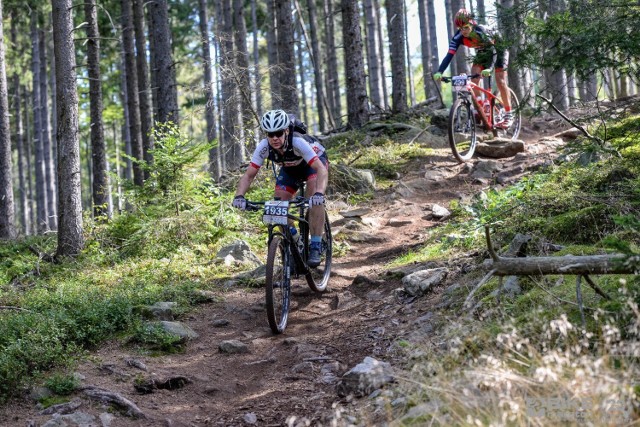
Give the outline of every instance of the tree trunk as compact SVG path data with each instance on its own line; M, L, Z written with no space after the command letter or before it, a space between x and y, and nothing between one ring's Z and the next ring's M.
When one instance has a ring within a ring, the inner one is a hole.
M431 67L432 72L434 72L438 69L440 61L439 61L438 38L436 24L436 20L434 0L426 0L426 9L429 31L429 43ZM432 77L430 75L429 78L432 81L434 89L434 94L438 96L441 100L440 91L440 85L433 81ZM441 107L445 107L443 103Z
M354 128L358 128L364 125L369 119L369 112L366 88L365 75L358 3L350 0L342 0L342 15L345 71L347 99L348 121L349 125Z
M292 21L291 4L291 0L276 0L277 43L278 51L278 64L281 71L280 77L281 85L282 108L286 111L299 116L299 103L296 79L294 39L293 32L294 27Z
M300 108L299 113L301 120L306 123L310 123L307 116L307 98L305 89L306 85L306 69L303 56L303 50L300 44L296 48L296 52L297 66L299 77L299 85L298 85L301 90ZM302 40L303 38L301 26L303 25L301 21L299 26L297 26L298 30L294 34L297 40Z
M258 25L256 0L251 0L252 33L253 39L253 45L254 79L255 110L259 113L262 112L262 89L260 83L260 68L259 64L260 60L258 38ZM256 129L256 140L259 140L259 125Z
M207 142L213 142L217 137L214 112L213 85L213 80L210 51L207 11L207 0L199 0L199 26L202 45L204 80L204 93L206 100L205 108L206 134ZM217 180L221 175L221 167L218 147L217 146L210 149L209 154L209 172L213 178Z
M404 22L403 0L386 0L387 24L387 28L389 36L389 46L392 80L392 112L397 114L406 111L407 107L407 87L406 83L407 79L405 55Z
M320 132L323 132L327 127L324 111L325 100L322 70L320 63L322 58L321 53L318 35L317 24L317 12L315 0L307 0L307 7L309 16L308 20L312 55L312 60L314 72L314 78L316 97L316 108L318 116L318 127Z
M58 148L58 212L59 216L58 229L58 245L56 256L73 256L78 254L84 246L81 194L78 116L78 101L76 77L75 72L76 66L73 33L72 4L71 0L52 0L53 33L54 39L54 53L56 64L56 85L57 89L56 100L56 109L58 128L57 134Z
M252 128L254 120L251 103L251 84L249 64L249 54L247 48L247 32L244 13L244 0L233 0L233 20L236 51L235 60L235 71L237 78L236 83L240 92L240 102L242 122L237 136L240 141L246 141L247 130ZM242 151L246 150L245 144L241 143ZM243 158L245 157L243 152Z
M149 74L147 59L147 54L143 0L133 0L133 21L136 51L136 65L138 85L140 116L141 133L143 150L143 157L149 166L153 161L151 151L153 148L153 139L151 134L153 119L150 91ZM144 170L144 179L148 178L149 172Z
M409 101L410 105L415 105L416 101L413 74L410 45L408 35L408 18L406 5L405 0L402 0L403 13L404 39L404 43L406 50L406 63L407 77L409 96Z
M455 11L452 11L452 0L444 0L445 15L447 32L448 40L451 40L455 32L453 18ZM452 60L449 66L449 68L451 75L457 75L457 62L454 60ZM452 87L453 100L455 98L455 93ZM460 47L456 53L462 53Z
M31 229L28 198L29 197L27 184L26 157L26 150L22 117L21 100L23 94L19 76L16 71L13 76L13 87L15 91L13 104L13 108L15 121L15 136L17 153L18 176L20 203L19 201L20 222L22 225L22 234L29 235ZM12 45L16 46L14 34L15 27L12 20L12 26L11 30L12 36Z
M380 63L380 69L383 103L383 107L385 110L389 110L389 99L387 85L387 76L385 56L385 38L382 30L383 26L381 20L381 8L379 0L373 0L374 8L376 12L376 24L378 48Z
M338 63L334 36L335 32L333 4L331 0L324 0L326 57L326 62L327 70L325 75L327 92L327 99L331 110L330 114L336 126L340 125L342 119L338 69Z
M41 118L42 132L45 175L45 183L47 195L47 206L48 222L50 230L56 230L57 226L55 187L55 172L54 159L52 155L53 151L51 141L51 126L48 102L49 101L47 79L47 57L46 53L47 47L44 30L39 30L38 33L40 47L39 51L40 57L40 76Z
M470 73L469 59L470 51L466 46L461 45L458 49L453 61L452 76L455 69L455 74ZM448 19L449 26L451 27L451 37L457 30L454 24L454 16L458 10L464 7L464 0L450 0L451 6L451 14Z
M179 124L179 115L177 95L177 85L174 65L172 57L171 36L171 29L169 23L168 5L166 0L155 0L149 3L149 14L151 18L150 32L153 34L153 49L150 54L153 57L157 75L157 95L158 107L157 118L158 122L163 123L172 122L177 125Z
M132 9L130 0L121 0L122 14L122 41L124 52L124 57L126 77L126 87L130 137L131 145L131 154L135 160L142 161L144 158L142 139L137 72L135 60ZM144 182L144 176L142 166L137 162L132 162L134 183L139 186L142 186Z
M267 0L269 29L266 36L267 40L267 47L269 70L269 76L271 100L271 108L276 109L281 107L281 91L280 70L278 65L279 61L278 57L277 34L276 12L275 7L275 0Z
M95 0L85 0L84 7L87 35L87 52L90 104L90 114L91 122L90 127L92 170L92 188L93 212L95 217L111 217L112 209L109 203L110 197L110 184L107 169L106 149L104 137L104 128L102 118L103 105L100 66L100 37L97 20L97 9Z
M11 141L11 135L9 119L10 112L9 108L5 61L5 53L2 0L0 0L0 239L12 239L16 237L15 218L15 210L13 192L12 158Z
M485 4L484 0L476 0L477 5L476 12L477 22L482 25L485 25L487 22L486 15L486 11Z
M430 31L431 24L429 20L429 14L427 8L427 0L418 0L418 13L420 25L421 43L421 56L423 72L422 76L423 80L423 85L425 100L438 96L437 89L432 77L432 73L436 72L432 68L432 51L431 46L432 35Z
M238 101L236 93L237 86L233 79L234 67L233 57L232 20L232 13L231 0L223 0L221 6L218 11L218 27L219 25L218 38L220 41L220 58L219 62L221 77L221 97L223 101L222 110L222 129L223 151L225 159L225 165L228 170L234 170L242 163L242 152L239 141L235 138L236 130L238 123L238 111L237 107Z
M25 150L25 167L26 165L25 177L27 184L27 201L28 205L30 227L26 234L32 235L37 234L37 209L34 205L36 200L35 191L33 187L34 180L35 168L32 168L32 160L35 156L32 143L33 137L30 133L32 128L29 124L30 114L28 113L34 109L30 108L29 101L30 97L27 96L28 90L21 84L21 92L26 95L23 97L24 103L23 113Z
M14 93L12 107L14 116L15 128L15 138L17 153L18 179L19 186L18 190L20 199L19 206L20 206L19 213L22 235L30 235L31 225L28 200L29 198L26 176L28 171L26 169L26 146L24 134L24 127L21 104L23 96L27 99L22 89L18 67L14 67L12 79L12 84ZM10 44L17 47L17 12L12 12L10 22L11 22L10 31Z
M43 144L41 116L40 75L40 56L39 52L40 46L37 28L37 11L32 10L30 20L30 30L32 46L32 83L33 121L33 133L35 164L36 205L37 209L37 233L41 234L49 230L47 210L47 195L45 177L45 166Z
M121 131L124 152L126 155L125 159L123 160L125 164L123 177L129 180L133 180L133 167L131 159L132 154L131 131L128 96L127 91L127 83L126 66L123 65L126 63L124 50L121 54L121 61L120 65L121 73L119 94L121 99L121 104L123 107L123 121Z
M374 7L373 0L364 0L364 20L366 27L367 64L369 79L369 88L370 100L373 106L380 110L385 109L382 97L382 85L381 62L378 47L379 45L377 40L378 34L377 24L379 24L378 12Z

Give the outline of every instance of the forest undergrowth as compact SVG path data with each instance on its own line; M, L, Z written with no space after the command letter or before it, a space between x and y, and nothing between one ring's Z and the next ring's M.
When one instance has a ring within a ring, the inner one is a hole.
M246 230L252 230L250 246L263 248L264 229L255 217L242 215L230 207L233 187L213 184L200 168L208 147L186 139L171 127L156 137L165 142L143 190L128 186L129 209L106 223L86 218L87 247L79 257L50 264L44 255L54 251L55 239L51 236L30 237L0 244L0 396L3 400L21 395L34 384L46 384L62 397L74 390L73 366L107 339L119 339L147 354L179 350L172 335L145 326L139 308L158 301L177 301L184 311L203 299L202 291L222 292L220 284L241 271L211 262L215 253ZM640 370L637 361L640 354L639 276L599 276L598 284L612 299L606 300L585 291L584 305L587 315L584 323L575 300L575 276L528 277L520 281L521 295L497 301L492 294L501 284L498 278L490 280L477 292L478 305L472 311L462 305L472 283L481 278L470 274L465 285L452 289L453 304L440 315L435 334L402 346L409 361L398 387L408 400L408 414L392 414L397 425L418 425L426 422L447 425L536 423L542 411L559 423L588 421L599 425L637 419ZM554 256L622 252L640 269L640 134L640 118L632 116L608 124L606 133L598 134L613 150L602 151L579 139L554 165L511 186L479 193L470 203L451 203L453 215L446 225L432 230L421 248L394 261L393 266L453 257L462 252L479 252L485 258L484 224L490 225L497 243L504 248L517 233L531 235L530 255L550 255L549 247L561 248ZM429 156L428 147L397 144L392 136L381 134L362 145L363 134L354 132L326 142L332 159L342 159L372 169L383 183L398 174L404 161ZM246 196L251 200L269 197L273 183L267 173L261 183ZM353 202L354 195L334 195ZM460 239L442 239L452 234L465 237ZM358 195L360 203L374 195Z

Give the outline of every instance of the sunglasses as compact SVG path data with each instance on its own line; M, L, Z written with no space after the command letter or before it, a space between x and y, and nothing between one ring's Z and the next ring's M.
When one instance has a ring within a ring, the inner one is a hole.
M277 138L281 137L284 133L285 131L283 130L279 130L281 131L271 132L267 132L267 137L272 138Z

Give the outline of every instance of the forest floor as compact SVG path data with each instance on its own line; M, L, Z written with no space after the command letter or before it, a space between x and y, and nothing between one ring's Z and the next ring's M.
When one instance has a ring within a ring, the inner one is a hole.
M364 210L359 217L361 238L349 240L350 249L344 256L334 257L329 289L321 295L311 292L301 277L293 288L292 307L286 332L274 336L267 325L262 288L228 288L220 300L200 305L179 320L198 332L199 338L189 343L183 353L154 357L142 356L119 341L113 341L95 351L76 371L83 376L82 384L109 390L134 403L146 418L134 419L78 394L82 405L75 411L94 415L96 421L84 425L109 426L231 426L250 425L267 426L296 425L369 425L385 423L379 416L357 410L365 405L367 398L340 397L335 390L341 375L369 356L388 362L401 371L406 364L397 350L397 343L419 325L424 316L435 309L445 287L441 286L425 297L401 301L393 291L403 285L397 275L388 275L388 262L423 242L426 231L442 224L430 215L434 203L447 207L450 201L464 199L495 183L471 178L468 165L458 165L446 148L415 162L392 187L378 192L374 199L356 208ZM543 141L540 132L525 128L522 136L527 150L514 157L498 160L509 183L557 156L556 145ZM15 401L0 409L0 425L7 426L79 425L60 418L52 425L53 415L43 415L33 402ZM178 389L154 389L150 394L140 394L132 387L136 379L149 377L160 379L185 379ZM223 354L218 347L221 341L233 339L247 344L249 351L241 354ZM356 209L333 206L329 206L335 236L340 240L340 230L351 219L340 216L339 211ZM131 365L131 359L143 362L146 371ZM229 321L225 326L214 326L214 320ZM347 414L360 414L357 422ZM551 136L557 128L545 131Z

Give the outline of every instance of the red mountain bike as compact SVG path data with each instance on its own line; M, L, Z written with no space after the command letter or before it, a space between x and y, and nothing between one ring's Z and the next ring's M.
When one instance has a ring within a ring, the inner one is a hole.
M492 133L494 137L499 137L514 140L518 137L521 125L521 118L519 102L514 92L510 88L510 96L512 112L514 119L513 124L507 128L499 128L496 124L502 122L505 112L502 101L497 93L492 93L490 79L487 79L489 88L485 89L475 84L472 80L481 74L467 75L463 74L451 77L442 77L442 81L451 83L458 97L451 106L448 123L448 131L449 141L453 154L459 162L464 162L472 158L477 144L477 129ZM479 101L474 94L474 90L482 92L485 97L485 101ZM485 112L485 105L488 101L487 107Z

